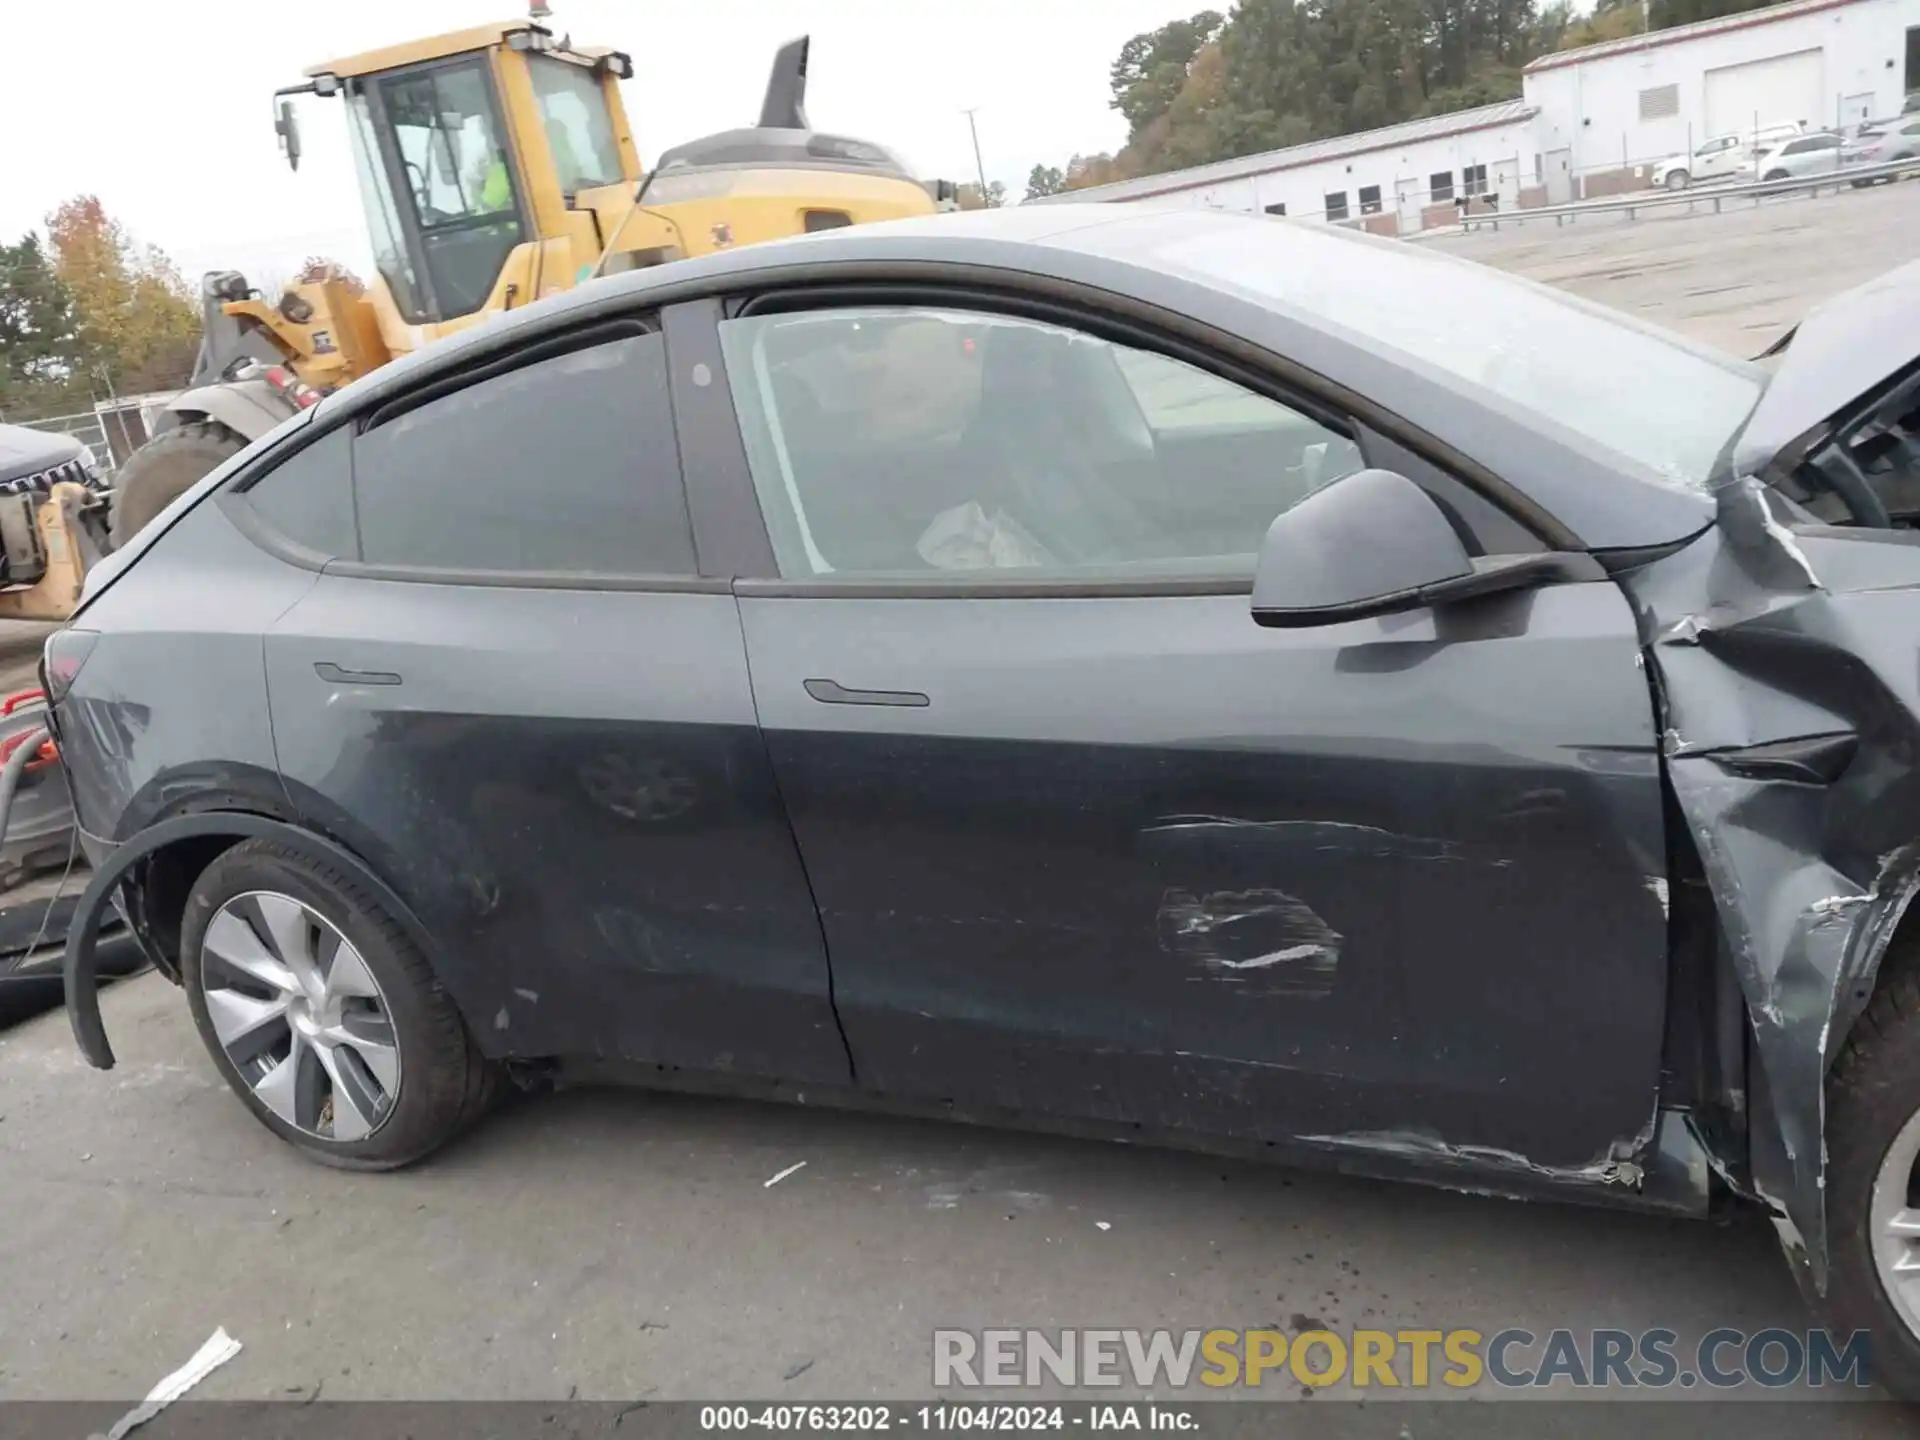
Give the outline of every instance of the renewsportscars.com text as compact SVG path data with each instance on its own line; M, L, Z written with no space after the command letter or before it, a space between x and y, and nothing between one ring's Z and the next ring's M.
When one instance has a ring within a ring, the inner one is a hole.
M1871 1386L1870 1336L1862 1330L1840 1338L1829 1331L1715 1329L1686 1344L1674 1330L1556 1329L1541 1334L1515 1327L1489 1333L1474 1329L1310 1330L1291 1335L1278 1330L1002 1329L934 1331L933 1384L942 1388L1080 1387L1185 1388L1258 1387L1265 1383L1328 1386L1467 1389L1485 1384L1504 1389L1555 1387L1629 1389Z

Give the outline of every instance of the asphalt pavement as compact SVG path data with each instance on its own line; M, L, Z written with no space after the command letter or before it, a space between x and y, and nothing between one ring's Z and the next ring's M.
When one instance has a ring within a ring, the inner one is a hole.
M1076 1326L1342 1328L1669 1327L1686 1334L1809 1323L1767 1226L1750 1217L1721 1225L1507 1201L1137 1148L708 1097L607 1090L524 1097L427 1165L384 1177L338 1173L304 1160L262 1131L216 1077L174 988L151 973L108 990L104 1012L121 1064L105 1074L85 1067L59 1013L0 1037L0 1275L6 1278L0 1398L70 1399L141 1394L221 1326L246 1347L195 1395L258 1400L323 1391L329 1399L907 1398L932 1396L931 1335L936 1326ZM1291 1383L1261 1393L1299 1399Z
M215 1076L176 991L151 974L111 988L104 1009L122 1063L108 1074L86 1069L58 1012L0 1036L0 1400L136 1399L223 1326L244 1348L194 1393L217 1399L806 1399L931 1396L934 1328L1023 1327L1530 1328L1800 1329L1811 1324L1764 1223L1748 1215L1720 1225L1506 1201L1128 1147L686 1095L584 1090L519 1100L438 1159L398 1176L347 1175L306 1163L261 1130ZM1814 300L1920 252L1920 184L1705 217L1585 222L1426 241L1611 302L1745 354L1758 350ZM1886 1406L1839 1405L1817 1427L1831 1435L1901 1434L1910 1424ZM1776 1406L1740 1406L1740 1422L1695 1423L1692 1434L1813 1433ZM1305 1404L1303 1388L1286 1382L1259 1393ZM1314 1391L1323 1410L1351 1391Z
M1920 256L1920 181L1909 180L1865 189L1728 204L1724 214L1714 215L1708 188L1695 208L1675 207L1643 212L1630 221L1622 214L1590 215L1562 226L1548 220L1443 234L1419 242L1605 303L1744 357L1759 354L1819 301Z

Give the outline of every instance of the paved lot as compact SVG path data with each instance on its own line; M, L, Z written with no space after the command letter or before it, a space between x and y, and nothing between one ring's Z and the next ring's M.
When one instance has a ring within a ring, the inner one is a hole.
M1709 205L1654 211L1629 222L1623 215L1589 216L1562 228L1549 221L1441 236L1419 242L1573 291L1747 357L1764 349L1815 303L1920 255L1920 182L1910 181L1811 199L1792 197L1734 205L1720 216Z
M0 1037L0 1399L137 1397L223 1324L246 1348L196 1393L220 1398L911 1397L930 1393L930 1331L940 1325L1531 1327L1799 1328L1809 1323L1764 1226L1750 1219L1719 1227L1477 1198L1118 1147L702 1098L582 1091L518 1103L437 1162L395 1177L344 1176L300 1161L254 1125L202 1057L176 992L151 975L116 988L105 1003L122 1066L107 1075L85 1069L57 1013ZM1920 184L1723 216L1529 229L1428 241L1630 308L1747 354L1759 349L1809 301L1920 252ZM1827 1434L1893 1434L1900 1424L1885 1408L1850 1406ZM1797 1433L1752 1413L1741 1434ZM806 1167L770 1189L766 1179L802 1160Z
M212 1397L483 1398L914 1397L930 1393L930 1333L936 1325L1407 1326L1668 1326L1694 1337L1715 1325L1804 1327L1807 1321L1765 1226L1698 1224L1487 1199L1121 1147L688 1096L579 1091L521 1101L434 1163L396 1176L349 1176L303 1162L259 1130L210 1070L173 989L151 974L108 992L106 1012L122 1065L106 1075L85 1069L58 1014L0 1037L0 1155L7 1219L0 1229L6 1324L0 1328L0 1397L51 1399L138 1395L223 1325L247 1347L200 1392ZM764 1182L800 1160L806 1167L770 1189Z

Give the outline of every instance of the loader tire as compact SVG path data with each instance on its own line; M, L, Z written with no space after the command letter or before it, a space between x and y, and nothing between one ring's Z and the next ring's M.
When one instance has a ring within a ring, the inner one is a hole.
M120 549L172 502L219 465L245 447L247 441L236 432L213 420L185 422L155 437L135 451L121 469L115 485L110 524L110 539L113 549Z

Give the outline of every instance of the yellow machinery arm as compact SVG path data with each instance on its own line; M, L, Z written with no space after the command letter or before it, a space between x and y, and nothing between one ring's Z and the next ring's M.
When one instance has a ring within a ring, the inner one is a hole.
M58 621L66 619L79 600L88 571L102 558L103 549L87 523L100 506L100 498L80 483L59 482L44 496L23 495L0 497L0 544L4 545L10 575L21 577L18 584L0 591L0 619Z

